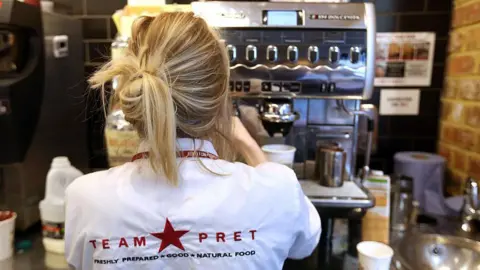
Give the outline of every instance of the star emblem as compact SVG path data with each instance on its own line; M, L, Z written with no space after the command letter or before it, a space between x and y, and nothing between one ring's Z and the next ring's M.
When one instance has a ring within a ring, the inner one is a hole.
M175 230L168 219L167 217L163 232L157 233L151 233L151 235L157 238L162 240L161 243L158 253L162 252L162 251L170 245L172 245L184 251L185 250L180 240L181 237L188 232L190 231L188 230Z

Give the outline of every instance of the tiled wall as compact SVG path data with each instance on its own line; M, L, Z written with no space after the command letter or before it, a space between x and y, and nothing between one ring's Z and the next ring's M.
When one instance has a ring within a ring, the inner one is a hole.
M391 172L393 168L393 154L399 151L420 151L435 152L438 129L438 122L440 102L439 101L443 83L445 58L450 22L452 0L375 0L377 19L377 32L407 32L411 31L418 32L427 31L437 33L433 73L431 86L421 88L420 111L419 116L379 116L379 134L377 152L372 158L371 167ZM379 106L380 88L376 88L371 102ZM381 87L385 90L389 87Z
M451 35L447 65L447 74L444 93L442 98L441 132L438 152L447 158L449 171L452 179L447 188L453 193L460 193L463 183L468 175L480 180L480 75L478 75L480 71L480 0L456 0L453 15Z
M381 116L379 124L379 139L378 151L372 159L372 167L390 172L392 168L392 157L396 151L415 150L434 152L436 148L440 94L443 82L444 62L450 20L451 0L376 0L378 31L386 32L405 31L432 31L437 33L435 60L433 78L431 87L422 88L420 116ZM110 48L110 43L116 32L114 25L110 18L115 10L121 8L126 4L127 0L75 0L74 14L83 20L85 43L85 74L88 75L109 56ZM103 143L101 133L102 111L97 108L90 119L92 136L91 144L93 153L92 162L92 167L102 167L106 166L105 158L102 154ZM379 89L376 90L371 102L378 105L379 100ZM363 1L354 0L355 3ZM93 101L95 96L91 95Z

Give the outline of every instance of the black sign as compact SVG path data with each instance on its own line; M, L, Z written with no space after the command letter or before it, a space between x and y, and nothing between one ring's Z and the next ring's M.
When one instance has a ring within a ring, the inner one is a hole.
M319 14L317 18L317 16L315 16L315 19L322 20L346 20L350 21L355 20L360 20L361 18L360 16L356 15L333 15L323 14Z

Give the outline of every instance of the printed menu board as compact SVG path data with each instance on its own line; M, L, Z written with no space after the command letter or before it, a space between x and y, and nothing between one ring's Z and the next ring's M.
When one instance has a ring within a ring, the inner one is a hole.
M413 33L377 33L376 42L376 56L375 79L375 86L430 86L431 82L433 64L435 40L435 33L423 32L417 32Z

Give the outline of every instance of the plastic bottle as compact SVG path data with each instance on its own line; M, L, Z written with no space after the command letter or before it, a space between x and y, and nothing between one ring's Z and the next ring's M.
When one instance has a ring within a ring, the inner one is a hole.
M65 212L65 191L69 184L73 182L77 178L83 175L83 173L71 165L69 159L66 157L55 157L52 162L50 169L47 175L45 198L40 203L40 215L42 222L43 244L46 251L62 254L64 253L64 234Z

